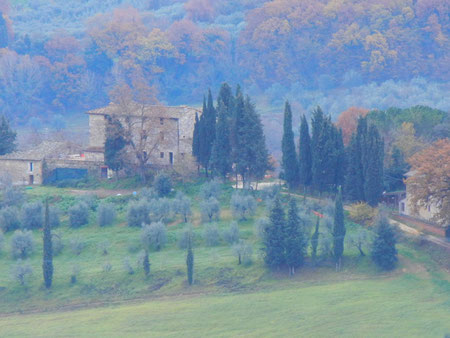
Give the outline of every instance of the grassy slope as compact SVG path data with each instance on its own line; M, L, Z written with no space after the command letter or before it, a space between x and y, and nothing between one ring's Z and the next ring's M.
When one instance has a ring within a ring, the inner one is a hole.
M351 281L321 285L292 285L286 289L236 295L183 297L179 299L174 298L143 303L58 313L38 314L0 318L0 334L4 336L23 336L27 335L40 336L54 335L61 336L191 336L235 336L239 335L254 336L360 336L368 337L393 336L414 336L441 337L450 331L450 299L428 281L407 274L397 278L363 281Z
M35 232L36 250L30 261L34 269L33 279L26 288L18 286L9 279L9 269L13 262L7 253L0 254L0 315L17 311L33 311L52 310L46 314L8 315L0 320L0 336L22 336L26 334L87 335L91 334L114 335L170 334L178 335L181 330L197 336L206 334L227 335L281 335L296 332L306 335L372 335L424 335L439 336L450 332L450 323L443 318L450 318L450 275L434 265L427 255L405 243L398 247L403 257L400 267L393 273L382 275L378 273L368 258L361 258L353 248L346 248L344 271L335 273L331 263L315 269L305 268L293 279L287 279L285 274L269 273L264 267L260 257L255 255L255 263L249 267L238 266L229 247L225 244L212 248L205 247L200 239L201 229L198 212L194 216L198 241L195 250L197 284L190 288L185 285L185 252L176 247L176 237L183 225L170 225L169 230L169 244L160 252L151 253L152 277L147 281L136 264L138 252L129 252L130 243L139 243L139 229L129 228L124 225L124 205L119 203L119 218L116 225L100 229L95 223L94 213L90 225L76 230L69 229L65 219L60 231L66 243L72 237L82 237L88 246L80 256L74 256L67 247L55 259L54 287L49 291L42 290L41 263L41 232ZM60 208L66 209L73 201L65 189L39 188L27 192L33 198L49 195L60 195ZM240 222L241 235L254 243L254 252L259 251L252 221ZM72 286L68 283L73 263L82 267L79 282ZM134 275L126 275L121 262L128 255L137 270ZM111 242L110 254L102 256L96 244L106 239ZM223 210L220 228L225 229L231 220L230 210ZM187 186L187 193L195 199L194 206L198 205L198 185ZM112 272L102 272L104 262L110 262L113 267ZM348 233L354 231L356 226L348 223ZM55 313L54 309L73 310L68 312ZM95 309L74 310L92 306L100 307ZM224 205L230 196L228 191L223 199ZM137 305L126 302L138 299ZM257 213L264 213L262 205ZM103 307L115 303L115 307Z

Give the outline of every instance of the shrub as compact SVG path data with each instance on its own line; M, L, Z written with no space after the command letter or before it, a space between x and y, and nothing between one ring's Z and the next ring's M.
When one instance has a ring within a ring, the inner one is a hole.
M172 204L170 200L166 198L163 198L159 199L155 199L149 202L150 208L150 216L151 221L156 222L160 222L160 221L164 222L168 220L171 216L172 206Z
M92 194L88 194L86 195L82 195L77 198L77 199L79 203L83 203L87 205L90 210L95 211L98 205L98 199L96 195Z
M202 199L207 200L211 198L219 199L221 194L221 185L219 181L217 180L212 180L202 185L202 187L200 191L200 195Z
M108 240L104 240L98 244L98 248L102 255L108 255L111 244Z
M55 256L59 255L62 251L64 247L64 244L62 239L62 235L58 233L52 233L52 243L53 255Z
M25 285L25 284L33 272L31 265L29 263L25 263L21 260L18 260L16 264L12 266L11 272L11 276L12 280L17 281L21 286Z
M36 202L32 203L26 203L22 208L22 221L21 221L23 229L40 229L43 225L43 207L42 203Z
M371 255L373 260L377 266L384 270L390 270L394 269L398 261L396 245L397 241L396 234L387 217L381 214L378 217L376 221L376 232L375 237L372 244L372 250Z
M114 222L116 217L116 213L114 205L110 203L102 202L99 206L97 212L97 217L98 225L102 227L105 226L110 225Z
M34 243L32 233L30 230L16 230L11 239L11 252L13 257L23 259L27 258L33 252L34 248Z
M248 242L241 240L239 242L234 245L232 249L235 256L237 256L238 260L238 264L250 265L252 262L253 249L251 245Z
M129 257L126 257L123 261L123 267L126 272L130 275L134 274L134 269L131 263L131 261Z
M10 186L9 186L2 190L2 200L0 204L1 207L7 207L18 206L22 205L25 199L25 197L23 193L20 189Z
M74 228L78 228L89 223L89 209L88 205L82 202L81 202L77 204L68 209L69 217L69 222L71 227Z
M229 229L225 230L223 236L224 239L227 243L232 244L238 242L239 238L239 228L237 222L232 222L230 225Z
M144 224L150 224L150 219L149 215L151 207L149 203L145 200L141 200L137 202L131 202L128 207L127 217L127 221L129 226L140 227Z
M161 222L156 222L149 225L143 225L141 233L141 239L143 244L145 248L152 248L158 251L166 244L167 240L167 230L165 225Z
M187 224L183 230L184 231L179 232L178 241L178 247L181 249L185 249L189 246L188 245L190 239L192 244L193 243L195 234L194 234L192 226L193 225Z
M188 222L188 218L192 215L191 206L191 201L187 196L180 192L181 193L177 193L177 195L174 201L173 202L173 206L175 213L182 216L184 222L186 223Z
M254 215L256 208L256 200L252 196L248 195L243 195L239 193L234 193L231 199L231 208L233 217L238 218L241 220L246 220L247 216L251 216Z
M139 197L140 195L141 199L145 199L148 201L152 200L153 199L157 199L158 197L158 195L155 189L146 187L139 192Z
M1 229L5 232L12 231L19 229L21 225L19 215L19 210L15 207L6 207L0 211L0 225Z
M72 238L69 243L71 250L74 255L80 255L83 250L85 246L84 242L78 237L74 237L76 238Z
M170 177L168 174L161 172L156 177L154 183L154 187L159 197L164 197L170 194L170 193L172 189L172 182Z
M200 203L200 207L201 211L202 219L205 222L211 222L214 220L219 220L220 214L220 205L217 199L213 197L210 198Z
M371 224L373 220L376 215L376 210L370 206L366 203L362 202L359 203L351 204L349 214L350 212L350 217L354 222L365 225Z
M204 237L205 242L207 246L217 246L220 242L220 234L217 226L215 225L209 225L205 227L203 235Z

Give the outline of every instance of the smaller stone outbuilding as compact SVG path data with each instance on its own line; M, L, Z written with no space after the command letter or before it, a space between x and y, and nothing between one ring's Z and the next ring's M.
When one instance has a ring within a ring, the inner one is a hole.
M27 151L20 151L5 155L0 156L0 175L8 176L13 185L38 185L43 184L48 177L57 175L59 170L79 170L87 172L93 170L101 172L102 164L94 161L86 161L80 146L69 142L62 142L44 141L39 145Z

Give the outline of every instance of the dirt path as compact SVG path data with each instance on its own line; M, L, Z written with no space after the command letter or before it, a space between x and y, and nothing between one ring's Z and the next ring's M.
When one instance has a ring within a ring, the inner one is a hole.
M69 190L69 193L73 195L79 196L88 195L95 195L99 198L104 198L112 196L129 195L133 194L133 192L137 190L123 189L111 190L105 189L87 190L71 189L73 190Z

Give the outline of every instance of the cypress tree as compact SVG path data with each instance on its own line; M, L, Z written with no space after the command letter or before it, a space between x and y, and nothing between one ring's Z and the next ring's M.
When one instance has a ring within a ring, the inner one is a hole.
M285 263L285 226L286 222L285 218L285 214L280 201L279 197L276 197L273 207L270 213L270 223L264 230L264 238L263 242L264 246L263 250L264 252L264 262L270 267L279 267Z
M377 206L382 195L383 189L383 172L384 150L384 145L376 127L372 125L369 128L367 144L367 158L364 189L367 203L373 207Z
M312 154L312 179L314 188L320 193L321 193L325 190L328 179L327 174L327 165L329 148L329 144L327 144L329 134L326 128L326 119L320 107L318 107L313 111L312 124L312 140L311 144Z
M317 222L316 220L315 230L311 238L311 252L312 250L311 257L312 255L313 264L316 264L317 251L319 239L319 234L320 234L319 230L320 222L320 218L321 217L317 216Z
M247 139L246 145L248 161L248 170L249 178L252 178L258 181L264 178L266 171L270 169L269 158L269 153L267 149L263 127L260 117L257 113L254 106L251 102L249 97L247 96L245 103L245 110L250 133Z
M44 282L47 289L51 287L52 283L53 273L53 252L52 243L51 226L49 218L49 210L48 199L45 204L45 214L43 234L43 272Z
M12 152L15 151L16 147L15 140L16 142L16 136L17 136L16 132L11 129L9 122L6 118L5 116L2 116L0 123L0 155L4 155Z
M187 253L186 259L187 269L187 277L189 285L191 285L193 284L194 264L194 256L192 248L192 243L190 235L189 236L188 240Z
M217 106L219 106L221 101L224 106L225 110L222 112L225 112L226 116L230 123L233 117L233 115L235 100L232 91L231 87L226 83L223 83L219 91L219 94L217 100Z
M334 227L333 228L333 251L336 262L336 269L339 270L341 265L341 260L344 250L344 242L346 231L344 219L344 212L342 200L342 196L341 189L339 188L337 197L335 203Z
M299 155L299 172L300 182L305 188L311 186L312 180L312 164L311 141L308 123L304 114L301 120L300 134Z
M213 102L211 91L209 89L208 94L208 103L206 103L205 97L203 103L203 112L200 119L199 138L199 143L198 159L202 166L204 167L206 176L208 176L209 163L210 161L213 144L215 140L216 118L216 111L214 107Z
M230 173L232 169L231 154L230 136L229 127L229 122L227 109L223 101L219 99L218 108L218 119L216 127L216 138L212 149L211 160L211 167L213 171L225 179L228 173Z
M286 262L289 268L290 275L295 275L295 269L302 266L304 263L304 259L306 251L307 242L305 233L302 222L298 214L298 210L296 202L294 199L291 199L289 203L288 217L286 225L285 234L285 242L286 258Z
M146 277L148 277L150 274L150 269L149 254L148 249L145 249L144 251L143 260L142 260L144 272Z
M396 265L397 261L396 238L395 233L387 218L382 214L378 219L376 223L376 236L373 242L372 247L372 253L371 255L373 260L381 269L386 270L392 270Z
M285 107L283 128L282 147L282 166L284 173L284 178L290 188L297 188L299 181L299 170L295 146L294 138L294 134L292 128L292 113L290 105L288 101L286 101Z
M364 198L363 178L361 175L362 168L361 159L361 151L355 134L353 134L349 144L346 150L347 156L347 169L345 179L345 189L344 189L347 199L351 201L362 201Z
M124 165L124 149L126 145L126 141L124 137L124 130L122 125L119 120L109 117L108 116L106 128L105 153L105 164L112 170L116 172L120 171Z

